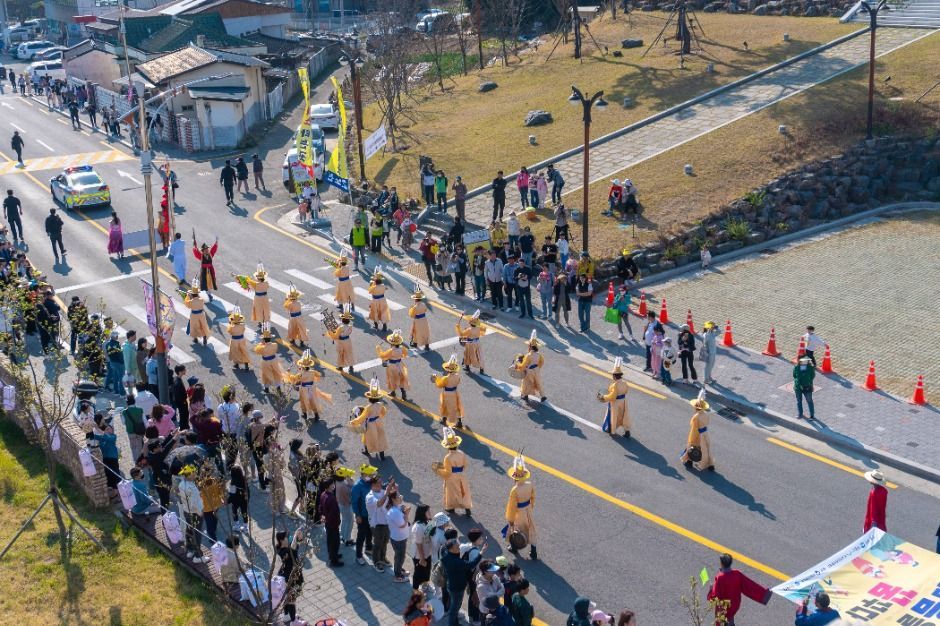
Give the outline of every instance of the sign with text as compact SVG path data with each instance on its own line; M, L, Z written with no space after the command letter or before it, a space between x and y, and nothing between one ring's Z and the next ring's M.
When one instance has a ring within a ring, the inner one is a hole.
M364 153L366 161L380 150L387 144L387 138L384 126L381 126L366 139L364 143Z

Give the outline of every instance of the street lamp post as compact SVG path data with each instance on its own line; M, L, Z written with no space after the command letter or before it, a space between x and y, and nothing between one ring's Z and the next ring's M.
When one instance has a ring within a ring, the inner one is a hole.
M569 103L576 106L580 103L583 108L584 136L583 145L583 180L582 189L583 193L582 210L582 250L588 251L589 235L589 211L590 129L592 118L592 106L604 111L608 103L602 98L604 91L598 91L592 97L587 97L572 84L572 93L568 99Z
M362 132L363 128L362 113L361 87L360 80L360 70L363 65L363 61L357 56L354 60L348 53L344 52L340 61L348 65L350 69L350 76L353 87L353 96L354 112L356 120L355 126L356 126L360 180L366 181L365 166L365 160L363 147Z
M875 60L875 50L877 23L877 17L879 12L886 7L887 0L881 0L873 8L866 0L860 1L861 9L869 14L870 20L870 44L869 67L869 78L867 112L867 132L866 139L873 139L873 108L874 86Z

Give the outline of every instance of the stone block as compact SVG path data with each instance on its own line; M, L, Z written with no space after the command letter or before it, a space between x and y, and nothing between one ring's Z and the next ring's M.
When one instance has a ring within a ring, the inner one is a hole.
M483 93L491 91L498 87L497 83L491 81L487 81L480 84L478 88L479 92Z
M626 49L637 48L643 47L644 43L642 39L625 39L621 41L622 45L622 48Z
M543 110L534 110L528 112L524 120L524 126L534 126L548 124L554 122L551 113Z

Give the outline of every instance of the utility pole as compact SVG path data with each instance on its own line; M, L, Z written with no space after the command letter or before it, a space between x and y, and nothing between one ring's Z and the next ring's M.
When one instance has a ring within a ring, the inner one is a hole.
M345 59L348 63L350 70L350 76L353 88L353 99L357 139L360 180L363 181L367 180L365 172L365 161L362 136L363 125L362 116L362 106L360 76L360 71L362 63L361 59L357 57L353 58L348 52L343 52Z
M869 78L867 108L867 130L866 139L873 139L873 109L875 64L875 47L876 41L877 19L878 13L887 5L887 0L882 0L873 8L867 1L862 0L861 5L862 9L868 13L870 18L870 43L869 66Z
M589 237L589 185L590 179L589 175L590 167L590 128L592 120L592 108L595 107L599 110L604 110L608 104L602 99L604 91L598 91L592 97L587 97L572 84L572 93L567 100L573 105L581 104L583 108L583 115L584 131L583 146L582 221L582 251L588 251Z
M482 37L483 24L482 17L482 0L475 0L474 7L474 21L476 22L478 57L479 67L482 72L484 68Z
M582 53L581 26L581 19L577 0L572 0L571 3L572 18L573 22L574 52L574 59L581 59Z

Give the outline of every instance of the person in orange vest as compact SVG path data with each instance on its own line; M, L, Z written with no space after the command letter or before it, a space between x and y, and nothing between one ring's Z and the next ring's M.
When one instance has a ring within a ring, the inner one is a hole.
M613 379L607 390L606 394L598 394L598 401L607 403L607 410L603 424L602 430L614 437L620 427L624 428L624 438L630 439L631 423L627 403L628 384L623 380L622 357L617 357L611 374Z
M385 297L386 287L384 284L384 276L381 274L380 267L376 267L368 291L371 297L368 318L373 324L376 330L381 321L383 331L387 331L387 323L391 318L389 307Z
M234 364L234 368L238 369L239 365L244 365L245 370L250 369L250 359L245 336L246 329L245 322L245 318L238 306L233 308L228 317L228 322L227 331L230 336L229 347L229 359Z
M526 355L518 355L515 362L515 368L523 373L520 395L524 401L528 401L528 396L536 393L543 403L546 399L541 380L541 371L544 365L544 358L539 352L540 342L537 338L536 330L533 330L528 342L529 350Z
M353 351L351 337L353 328L352 323L354 317L349 304L343 304L343 311L340 316L341 323L333 330L328 329L325 335L329 337L335 344L337 356L337 362L336 364L339 369L348 368L348 373L353 374Z
M378 452L380 460L384 460L385 453L388 449L388 442L385 430L384 421L387 411L386 405L382 401L382 395L377 378L373 377L364 396L370 401L368 405L360 408L357 416L350 420L349 426L356 429L360 428L364 429L361 438L363 445L363 453L369 456Z
M410 347L416 347L423 344L426 351L430 350L430 328L427 316L429 309L424 302L426 296L417 283L415 283L414 292L411 297L415 302L410 308L408 313L412 321L411 338Z
M466 329L462 326L463 314L458 320L455 327L460 342L463 347L463 362L464 370L469 374L471 366L475 367L479 367L480 374L484 374L484 366L480 344L480 340L486 331L485 327L480 321L480 310L478 309L467 320L469 325Z
M190 309L190 320L187 328L187 332L196 343L201 337L203 345L207 345L207 341L210 334L210 329L206 317L205 308L205 304L200 295L200 290L198 281L194 280L187 293L184 299L185 306Z
M444 373L440 375L431 374L431 380L440 391L439 407L441 418L441 423L449 426L456 419L456 428L463 428L462 419L464 411L458 387L460 383L460 376L457 372L460 368L456 354L452 354L449 360L442 365Z
M396 329L385 339L392 346L384 351L378 344L375 351L382 361L386 371L386 379L390 395L394 397L400 388L403 401L407 399L406 391L410 386L407 368L404 361L408 353L407 347L403 345L404 341L400 329Z
M354 291L350 279L351 271L348 265L349 261L344 250L340 255L334 266L334 275L338 280L335 293L335 298L337 306L342 310L344 306L348 304L353 310L355 308L354 301Z
M302 295L291 283L283 305L289 317L287 333L287 340L292 344L298 342L300 348L305 348L309 338L308 332L303 319L302 306L300 299Z
M253 351L262 357L261 370L261 380L265 393L270 393L270 385L280 386L284 379L285 373L282 368L277 354L278 348L277 344L273 342L273 337L268 323L262 323L262 342L254 347Z
M467 516L471 516L472 502L471 493L467 476L468 456L458 449L462 442L462 438L456 434L452 428L445 426L443 430L443 438L440 444L448 450L440 464L435 464L435 470L443 480L443 505L446 512L453 516L457 508L463 508Z
M320 421L321 400L332 403L332 396L318 389L316 384L323 376L313 368L316 362L308 348L296 363L301 371L296 374L288 374L286 378L289 383L298 386L299 390L298 396L302 420L307 421L309 412L314 413L314 421Z
M508 473L515 483L510 491L506 506L505 515L508 524L503 530L503 535L508 538L514 531L519 531L525 536L530 546L530 557L533 561L538 559L536 544L537 538L537 531L534 518L535 496L535 488L529 479L532 475L525 465L524 458L518 454L514 459L513 465ZM507 549L511 552L516 553L516 549L510 545Z

